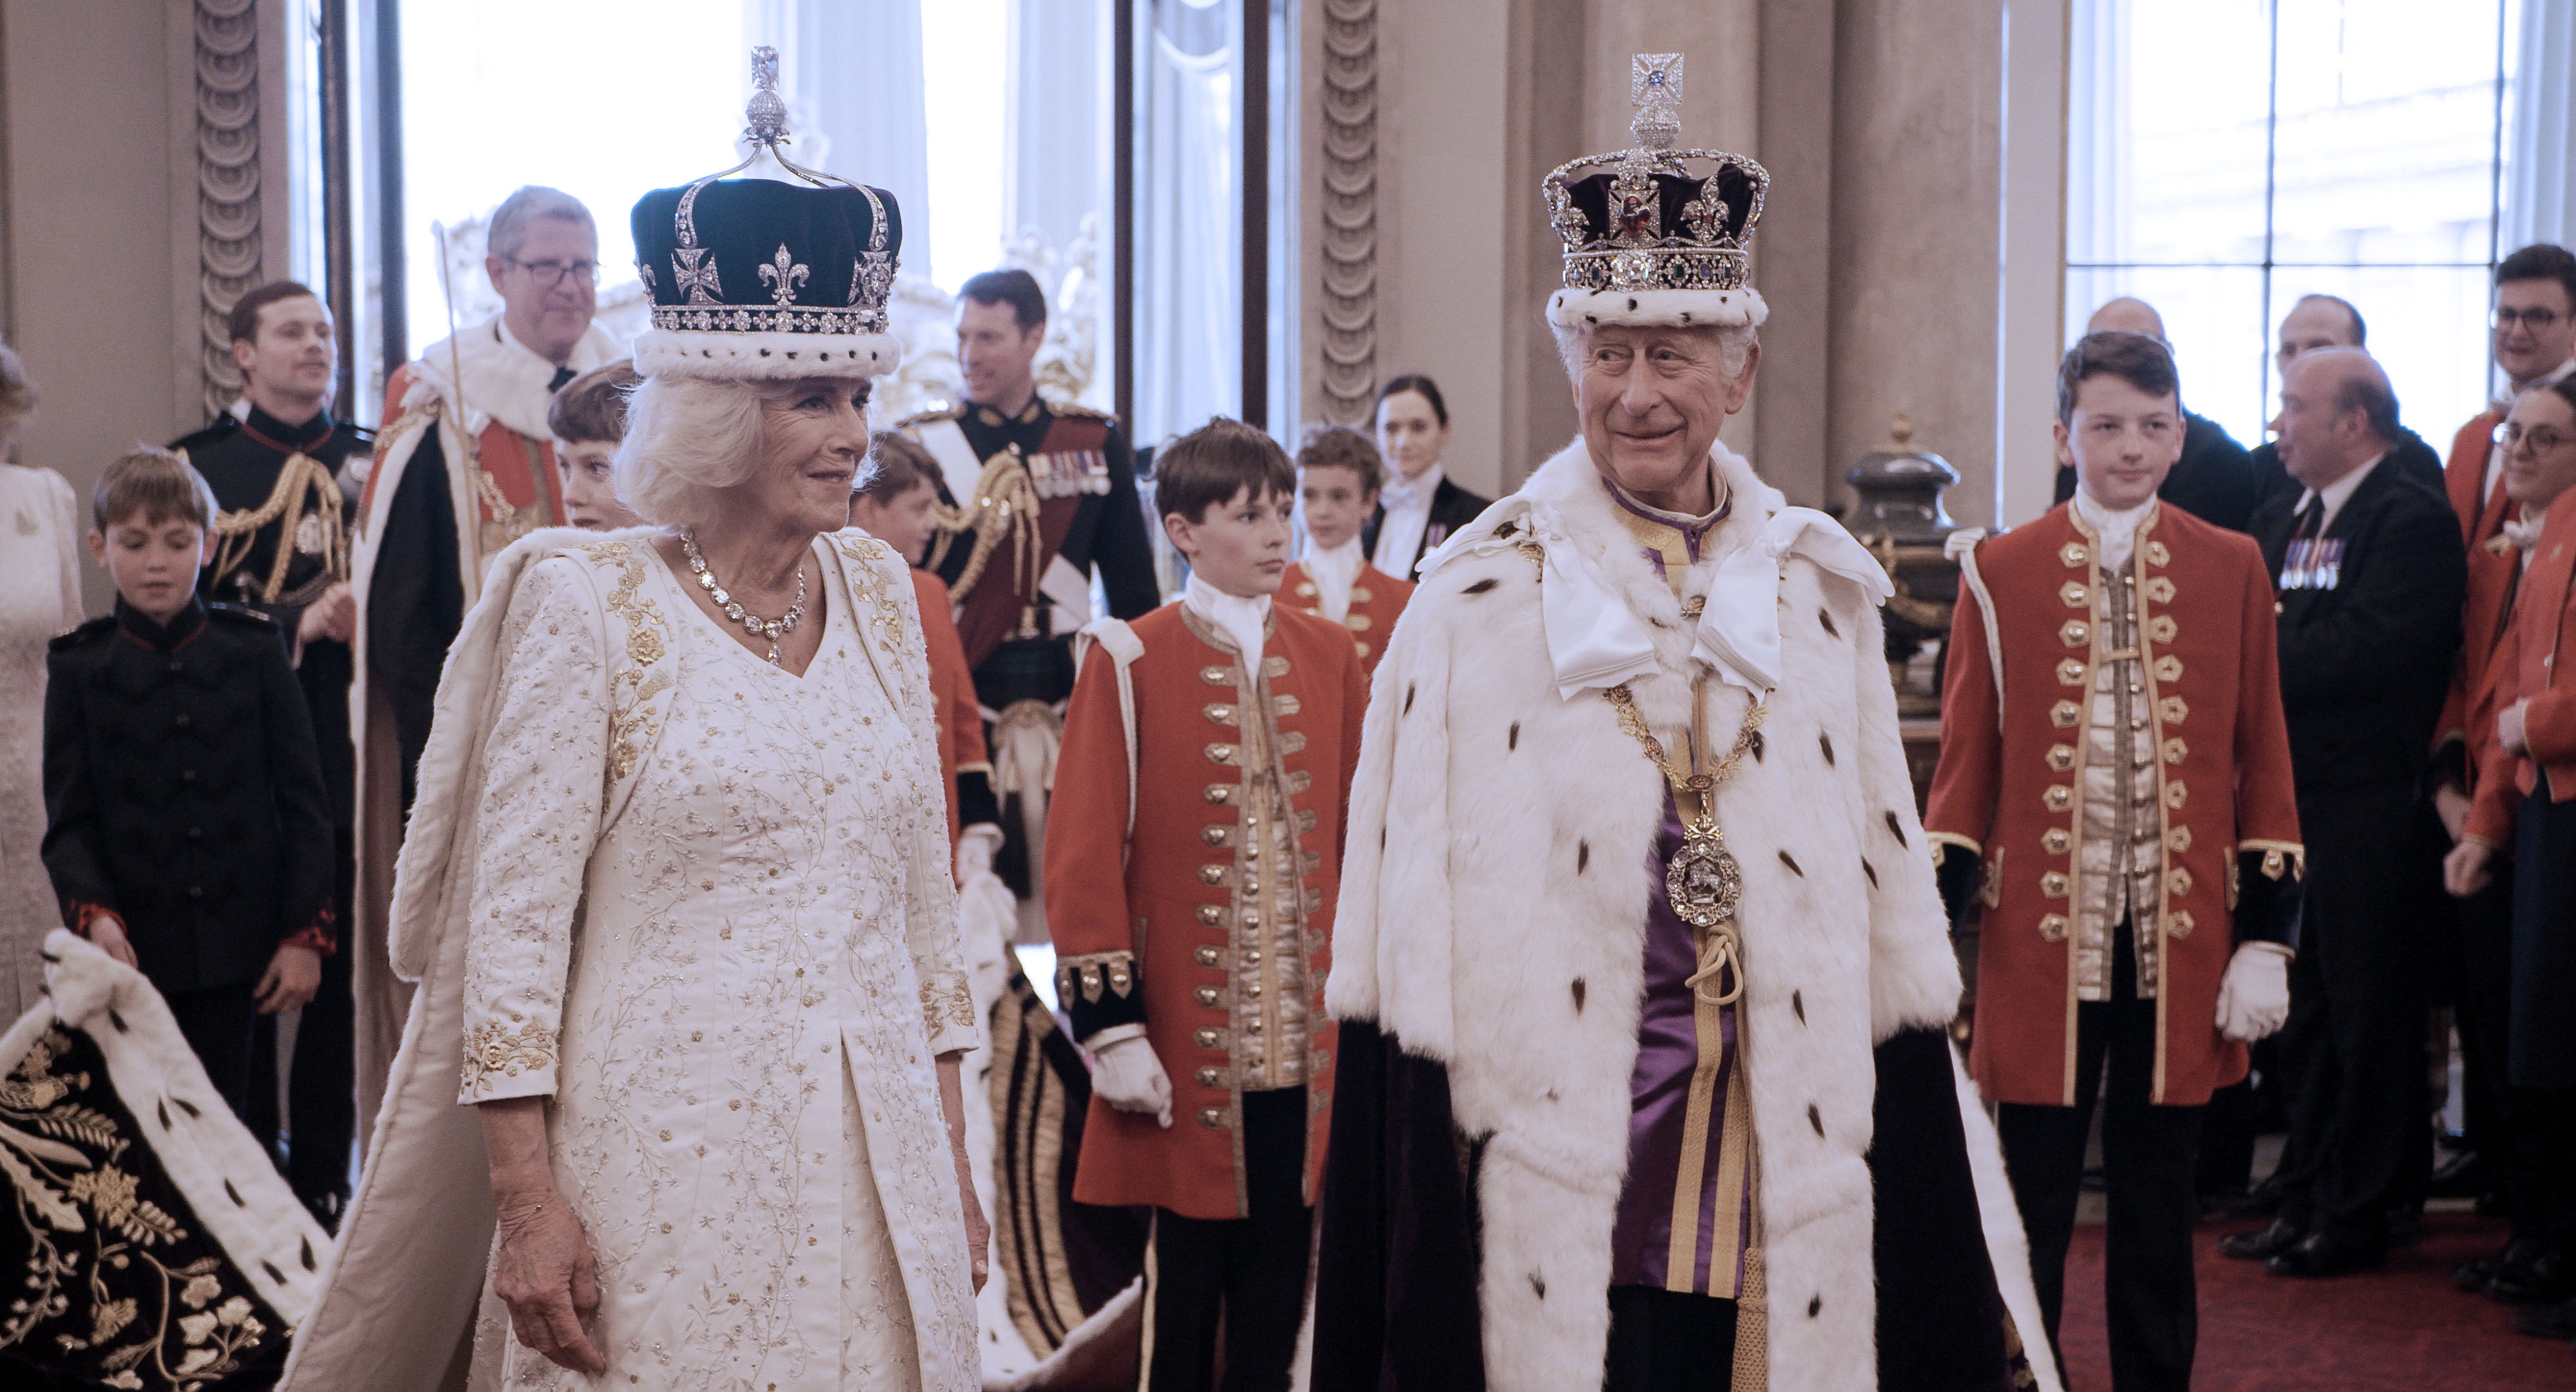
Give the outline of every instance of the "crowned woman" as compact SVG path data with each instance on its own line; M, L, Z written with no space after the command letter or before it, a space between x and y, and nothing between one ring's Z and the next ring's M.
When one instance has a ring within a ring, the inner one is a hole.
M641 272L656 301L615 476L623 499L652 525L616 534L541 532L501 554L448 664L397 879L392 949L397 970L421 980L368 1168L285 1385L312 1389L967 1389L977 1383L973 1289L985 1242L964 1158L957 1058L977 1037L958 946L923 638L903 557L845 526L872 378L896 365L884 311L901 230L891 195L795 168L806 184L714 177L645 195L632 214ZM753 136L777 156L782 112L766 82L753 105Z

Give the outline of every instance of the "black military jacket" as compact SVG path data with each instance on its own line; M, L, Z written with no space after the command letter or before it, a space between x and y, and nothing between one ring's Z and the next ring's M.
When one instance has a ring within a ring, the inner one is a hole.
M305 702L276 623L248 609L195 602L163 628L119 602L116 613L54 640L48 658L44 766L48 825L41 852L68 923L77 926L97 909L120 917L143 970L166 993L255 983L283 940L329 941L334 839Z
M372 450L372 433L322 412L294 427L254 407L244 419L227 412L207 427L172 443L207 480L226 519L246 521L274 508L276 515L221 543L217 565L209 565L199 579L203 598L253 609L272 617L292 647L306 606L349 575L349 551L357 517L354 488L342 472L351 458L365 459ZM305 645L295 662L336 822L351 820L355 777L348 700L354 666L350 645L319 638ZM285 467L298 454L312 459L335 477L332 488L294 487ZM278 564L279 547L288 548L284 566Z

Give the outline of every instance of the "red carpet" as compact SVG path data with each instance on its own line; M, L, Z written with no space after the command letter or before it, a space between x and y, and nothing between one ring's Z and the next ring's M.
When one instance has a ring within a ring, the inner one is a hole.
M2459 1262L2494 1252L2502 1242L2502 1224L2464 1214L2428 1214L2421 1244L2392 1254L2386 1271L2319 1283L2271 1278L2256 1264L2226 1260L2214 1251L2219 1235L2256 1224L2205 1227L2199 1232L2199 1342L2195 1392L2481 1392L2566 1389L2576 1392L2576 1348L2514 1334L2505 1306L2453 1289L2447 1274ZM2111 1392L2103 1319L2103 1227L2079 1226L2069 1255L2063 1333L2072 1392Z

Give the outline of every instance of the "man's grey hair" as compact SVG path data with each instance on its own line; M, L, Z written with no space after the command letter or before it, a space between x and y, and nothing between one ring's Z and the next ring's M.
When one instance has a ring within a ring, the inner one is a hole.
M1661 326L1676 332L1699 336L1714 343L1719 350L1723 371L1730 377L1740 374L1752 349L1758 342L1758 327L1746 325L1727 325ZM1550 327L1562 361L1570 375L1579 368L1579 352L1586 336L1595 330L1551 323Z
M597 227L591 211L575 197L553 187L525 185L507 197L493 213L486 235L487 253L513 261L525 243L530 226L539 219L554 218L575 222L587 229L596 243Z
M2370 432L2383 444L2394 445L2402 435L2398 401L2391 388L2380 373L2360 373L2346 378L2339 386L2335 402L2338 412L2361 411Z

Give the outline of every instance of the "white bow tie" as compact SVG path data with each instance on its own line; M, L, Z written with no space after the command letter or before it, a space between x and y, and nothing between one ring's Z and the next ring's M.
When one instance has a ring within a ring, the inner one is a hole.
M1380 498L1382 506L1389 512L1405 510L1427 502L1426 492L1420 481L1397 478L1389 481L1382 487Z
M2527 522L2508 518L2501 523L2501 533L2513 548L2525 551L2532 549L2540 539L2545 519L2537 519Z

